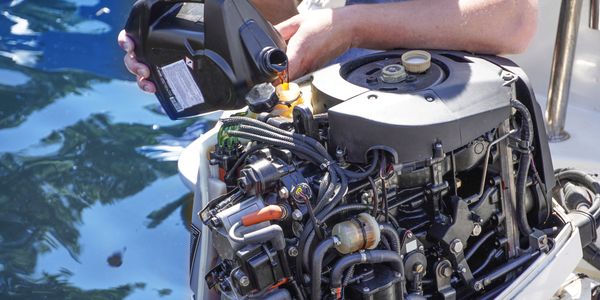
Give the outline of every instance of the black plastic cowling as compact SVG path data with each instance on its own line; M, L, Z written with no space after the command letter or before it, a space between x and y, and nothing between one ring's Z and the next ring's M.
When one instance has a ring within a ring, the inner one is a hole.
M246 106L245 95L257 84L272 81L277 78L277 74L287 68L287 57L285 53L285 43L270 23L264 19L252 5L246 0L138 0L133 7L125 28L129 36L134 40L137 59L150 67L151 73L150 80L158 86L156 95L164 109L171 119L180 119L218 110L237 109Z

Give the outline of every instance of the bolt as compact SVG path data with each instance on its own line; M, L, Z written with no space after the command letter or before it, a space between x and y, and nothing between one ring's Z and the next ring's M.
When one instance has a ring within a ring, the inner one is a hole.
M450 245L450 249L453 253L457 254L461 252L462 252L463 248L463 243L458 239L456 239L452 241Z
M340 239L336 236L333 237L334 241L334 245L336 246L340 246L341 244L341 243Z
M430 96L426 96L425 99L425 100L429 102L433 102L435 100L434 97Z
M293 246L292 246L288 248L288 255L291 257L296 257L298 254L299 253L297 248Z
M369 202L370 195L369 193L365 191L366 192L363 192L361 196L361 200L364 202Z
M287 199L289 196L289 191L286 187L282 187L279 191L278 193L279 197L283 199Z
M417 273L422 273L424 270L424 266L422 265L424 264L418 263L414 265L413 270Z
M482 228L480 224L476 223L475 222L472 232L472 236L479 236L481 234L482 230Z
M505 72L505 73L502 74L502 79L506 81L512 80L513 78L513 74Z
M302 212L298 209L295 209L292 213L292 219L297 221L301 221L303 217L303 216Z
M402 277L402 274L399 272L394 272L395 277L398 278Z
M453 270L452 270L451 266L447 265L444 265L441 269L441 275L446 278L449 278L452 274Z
M364 292L368 292L371 290L367 287L365 287L361 290Z
M407 238L412 238L413 237L413 233L410 231L408 231L407 234Z
M478 281L474 283L473 288L477 291L481 291L484 287L482 282L480 281Z
M239 281L240 285L245 287L249 286L250 282L249 278L246 276L242 276Z
M463 265L458 265L458 271L461 273L465 273L467 271L466 267L462 266Z
M423 252L424 250L424 246L421 245L418 247L419 251Z

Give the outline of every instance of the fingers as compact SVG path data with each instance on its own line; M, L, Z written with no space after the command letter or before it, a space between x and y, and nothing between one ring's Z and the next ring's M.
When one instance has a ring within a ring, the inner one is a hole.
M301 22L300 21L301 15L297 15L293 17L276 25L275 27L277 31L281 34L283 39L287 41L291 39L291 38L297 31L300 26Z
M138 76L137 81L138 87L142 90L148 93L156 93L156 89L155 85L151 82L143 78Z
M293 38L289 41L286 53L288 57L288 66L289 76L290 80L294 80L298 78L304 74L304 70L302 62L304 58L301 51L298 51L300 46L301 42Z
M135 59L135 56L127 54L124 58L124 63L126 67L131 73L140 77L146 78L150 77L150 72L149 68L145 65L139 62Z
M128 54L132 54L135 48L133 40L127 36L125 30L121 30L118 36L118 43L122 49L126 51Z

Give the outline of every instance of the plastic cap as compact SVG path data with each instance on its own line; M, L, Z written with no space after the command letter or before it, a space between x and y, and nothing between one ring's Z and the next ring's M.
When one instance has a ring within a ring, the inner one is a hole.
M398 64L392 64L383 68L381 74L381 80L386 83L397 83L402 81L406 79L407 75L405 69L402 65Z
M404 67L408 72L415 73L421 73L425 72L430 68L431 64L431 56L428 52L420 50L413 50L407 52L402 55L401 59Z

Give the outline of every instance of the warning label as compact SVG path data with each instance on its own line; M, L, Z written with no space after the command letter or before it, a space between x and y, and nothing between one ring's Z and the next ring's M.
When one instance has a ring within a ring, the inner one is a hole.
M166 81L174 96L170 98L171 101L176 110L179 112L195 105L204 103L204 98L193 77L191 72L187 66L185 60L181 60L161 68L162 73Z

